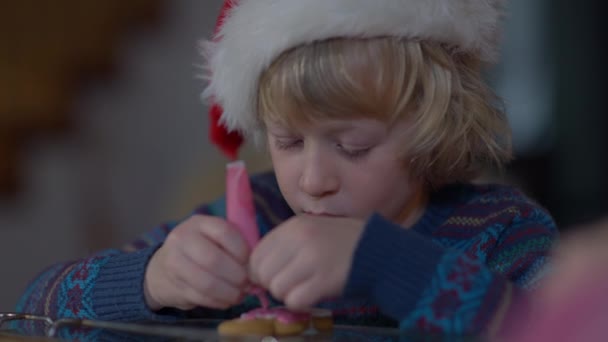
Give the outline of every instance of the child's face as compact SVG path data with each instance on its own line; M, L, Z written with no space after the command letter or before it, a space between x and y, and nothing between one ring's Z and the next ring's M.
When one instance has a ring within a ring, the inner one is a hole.
M280 188L285 199L296 214L302 213L352 217L365 219L373 213L378 213L401 224L405 218L403 214L406 207L411 210L412 201L421 190L420 183L411 180L402 158L403 147L403 133L407 127L406 121L399 122L390 129L388 125L379 121L368 119L352 119L348 120L328 120L308 125L296 131L272 122L266 122L269 149Z

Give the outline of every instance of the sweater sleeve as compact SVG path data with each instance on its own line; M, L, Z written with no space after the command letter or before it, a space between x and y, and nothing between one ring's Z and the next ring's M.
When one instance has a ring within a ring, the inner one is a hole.
M17 303L16 311L21 312L48 316L52 318L79 318L105 320L136 321L150 320L163 321L172 320L183 317L186 313L178 310L166 309L156 312L150 311L145 302L143 284L146 267L150 258L162 244L168 235L180 222L169 222L155 228L119 249L105 250L83 259L53 265L42 272L32 280ZM201 206L192 212L191 215L202 214L216 216L225 216L225 201L223 197L215 201Z
M453 246L448 248L412 230L406 230L376 215L369 220L355 253L350 275L345 290L345 296L364 297L371 298L385 314L399 321L401 330L419 330L443 334L463 334L494 333L501 330L508 312L512 311L517 303L525 303L529 288L533 288L542 275L556 230L551 218L540 209L525 218L516 218L506 227L498 225L489 228L475 239L468 240L465 246Z
M139 239L119 249L106 250L83 259L53 265L39 274L29 285L17 304L16 311L48 316L52 318L79 318L129 321L151 319L166 319L171 316L152 312L148 309L143 296L143 281L145 269L149 259L177 223L169 223L158 227L144 235Z
M143 285L145 270L149 260L178 222L172 222L157 227L122 248L103 251L84 259L54 265L43 271L31 282L18 302L16 311L47 316L54 318L80 318L122 321L126 322L151 320L166 321L191 316L193 312L186 312L175 309L165 309L153 313L145 303ZM261 234L265 233L280 220L292 214L280 195L273 173L265 173L252 177L252 182ZM255 298L247 298L240 307L220 311L201 308L194 310L197 317L232 317L245 307L251 307L257 304ZM221 197L215 201L201 206L191 213L221 217L226 217L225 197Z

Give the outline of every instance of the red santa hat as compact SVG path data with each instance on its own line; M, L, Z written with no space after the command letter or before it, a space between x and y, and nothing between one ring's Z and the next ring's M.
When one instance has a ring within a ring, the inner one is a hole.
M226 0L219 18L214 39L204 44L209 83L202 96L211 101L212 130L211 138L225 153L234 158L242 141L242 136L259 131L259 123L256 118L257 88L259 76L281 53L296 46L337 37L353 37L360 38L394 36L437 41L451 46L458 50L477 55L482 61L493 62L497 57L499 29L505 0Z
M244 140L241 132L235 130L231 130L222 122L222 118L224 111L221 105L212 98L210 102L209 117L210 117L209 132L210 140L227 156L231 159L237 159L238 155L238 151ZM218 34L228 12L234 5L234 1L225 0L221 10L215 27L214 38L217 43L218 40Z

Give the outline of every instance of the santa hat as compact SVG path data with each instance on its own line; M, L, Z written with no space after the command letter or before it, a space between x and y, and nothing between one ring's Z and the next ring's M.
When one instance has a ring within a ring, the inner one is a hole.
M231 130L222 122L222 118L224 111L221 105L219 104L213 98L210 102L209 117L210 117L209 134L210 140L227 156L232 159L237 159L239 149L243 142L243 135L237 130ZM217 43L219 33L228 11L234 6L234 2L229 0L225 0L217 20L215 28L214 38Z
M253 133L260 128L256 118L257 88L259 76L281 53L296 46L337 37L355 37L360 38L390 36L405 37L442 42L460 51L477 55L482 61L493 62L497 57L499 25L502 18L504 0L225 0L213 41L205 43L206 65L210 82L202 97L212 100L212 113L215 120L212 124L212 139L226 152L235 156L244 134Z

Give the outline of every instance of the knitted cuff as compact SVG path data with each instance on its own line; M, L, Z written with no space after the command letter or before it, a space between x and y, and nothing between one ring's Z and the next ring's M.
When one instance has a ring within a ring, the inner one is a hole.
M444 252L443 247L415 232L404 228L389 221L378 215L374 215L368 222L356 249L348 281L344 293L345 297L362 297L371 299L377 305L383 313L399 320L412 310L433 277L436 267Z
M144 321L148 320L161 321L170 321L180 317L180 313L176 310L171 310L166 314L157 313L150 310L145 301L143 285L146 267L151 257L161 245L158 245L129 253L123 253L112 256L104 266L100 269L92 295L95 312L100 319L114 321Z

